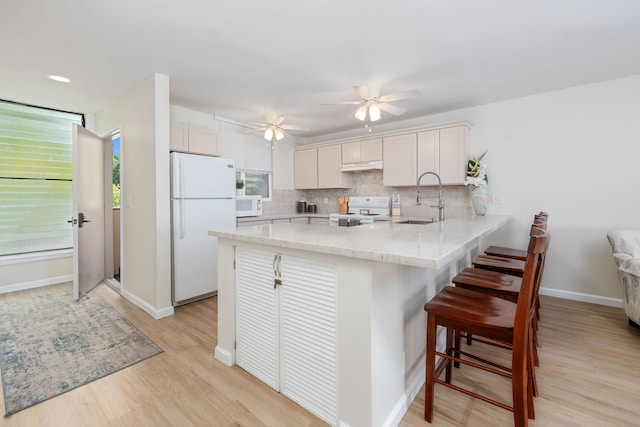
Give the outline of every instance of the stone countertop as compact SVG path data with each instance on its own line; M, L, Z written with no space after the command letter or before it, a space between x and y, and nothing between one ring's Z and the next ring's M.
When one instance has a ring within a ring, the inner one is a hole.
M254 243L271 246L275 248L285 248L330 254L339 256L427 268L439 268L445 265L476 244L477 240L495 231L507 223L512 218L508 215L489 215L483 216L469 215L424 225L400 224L393 221L380 221L373 224L350 227L342 227L320 224L294 223L259 225L231 230L210 230L209 235L233 241Z
M236 217L238 223L244 222L267 221L275 220L279 219L298 218L329 218L329 214L325 214L315 213L317 214L309 213L293 213L289 214L280 214L268 215L245 217Z

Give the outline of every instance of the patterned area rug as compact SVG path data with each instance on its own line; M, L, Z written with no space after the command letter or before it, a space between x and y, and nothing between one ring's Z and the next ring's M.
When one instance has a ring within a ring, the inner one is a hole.
M144 335L97 295L93 293L77 302L73 300L71 291L64 290L57 293L16 301L0 303L0 364L4 394L6 415L14 413L132 365L164 351Z

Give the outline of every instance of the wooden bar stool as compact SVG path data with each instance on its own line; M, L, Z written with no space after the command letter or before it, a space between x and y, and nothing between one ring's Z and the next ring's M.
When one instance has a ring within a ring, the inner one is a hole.
M463 268L452 280L454 286L480 292L510 301L516 304L520 295L522 283L522 278L507 274L486 270L471 268ZM533 308L531 321L530 346L530 350L533 363L536 366L541 366L539 362L537 333L539 316L538 312L539 290L540 285L544 268L546 253L546 249L541 256L541 263L535 281L532 300ZM461 338L466 338L468 346L472 344L473 337L471 333L464 333L464 337L459 333L455 338L456 342L455 344L456 348L460 348ZM531 374L533 386L533 395L538 397L539 393L534 369L532 369Z
M481 269L522 277L524 271L525 263L523 260L506 258L492 255L477 255L472 262L473 268Z
M513 275L487 270L472 268L465 268L458 273L452 280L454 286L478 291L514 302L517 302L520 292L522 278ZM538 350L538 335L537 335L539 316L539 289L545 264L546 254L546 249L542 256L540 272L536 280L533 296L534 311L534 315L531 321L531 356L535 366L540 366ZM460 347L461 338L466 338L467 345L471 345L474 337L469 333L465 333L464 336L459 335L455 337L456 343L456 349ZM532 379L534 396L538 396L539 392L534 369L531 373ZM546 229L546 222L538 228ZM536 228L532 225L532 231Z
M509 248L493 247L489 247L488 250L493 253L500 252L499 248L503 249L500 254L487 254L487 253L476 256L472 262L475 268L494 271L521 277L524 269L524 259L519 255L518 250ZM546 230L547 224L546 217L539 218L537 214L532 227L542 228ZM503 256L510 253L513 256Z
M497 255L478 255L472 262L473 266L479 270L488 270L521 277L524 260L516 256L508 257L504 256L504 252L517 253L517 249L504 248L503 254ZM540 215L536 213L532 227L537 227L546 230L547 224L548 214L542 211ZM536 317L534 321L536 331L538 327L538 321L540 317L540 303L536 293L535 297L536 301ZM499 247L488 247L489 251L497 252ZM537 333L535 337L537 342ZM472 274L470 271L468 274Z
M508 258L521 260L525 261L527 254L527 250L498 246L490 246L485 249L484 254L489 255L498 256ZM548 214L545 212L541 212L535 215L533 224L541 228L546 228L546 224L548 220ZM544 223L544 227L542 226Z
M528 419L535 417L533 405L533 389L530 372L533 368L529 350L530 321L533 310L532 302L535 283L541 263L541 256L547 248L550 237L545 230L535 229L530 238L528 253L521 285L520 296L517 303L467 289L452 287L445 287L430 301L423 306L427 313L425 407L425 420L431 422L433 418L434 388L435 383L443 385L514 412L514 424L519 427L528 426ZM509 406L501 402L452 384L452 362L457 362L510 378L512 383L513 406ZM506 344L511 348L511 368L501 367L477 357L472 360L461 359L469 353L454 347L454 333L467 332ZM437 326L444 326L446 330L446 347L444 353L436 350ZM438 378L444 369L446 373L444 382ZM436 355L442 358L437 367L435 361Z

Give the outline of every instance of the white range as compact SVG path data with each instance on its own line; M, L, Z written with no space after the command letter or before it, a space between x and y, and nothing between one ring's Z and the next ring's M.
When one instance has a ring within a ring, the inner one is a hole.
M329 220L331 225L347 225L370 224L377 220L383 219L388 220L390 215L390 197L386 196L379 196L357 197L349 197L348 206L348 213L336 213L330 214ZM356 224L344 223L355 219Z

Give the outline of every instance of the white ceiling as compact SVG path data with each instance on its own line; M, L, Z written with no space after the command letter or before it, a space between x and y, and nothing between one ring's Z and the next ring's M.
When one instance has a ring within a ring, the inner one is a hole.
M418 88L422 96L395 104L407 109L404 119L640 73L640 0L548 0L526 1L500 0L333 0L315 1L293 0L121 0L99 1L73 0L1 0L0 11L0 98L76 112L96 113L155 71L171 77L171 103L243 123L263 121L263 115L282 114L286 123L310 128L308 132L290 132L304 138L363 126L353 116L353 106L324 106L320 104L359 99L351 86L372 83L382 85L382 94ZM46 74L62 74L74 81L68 86L48 80ZM399 118L383 112L382 124Z

